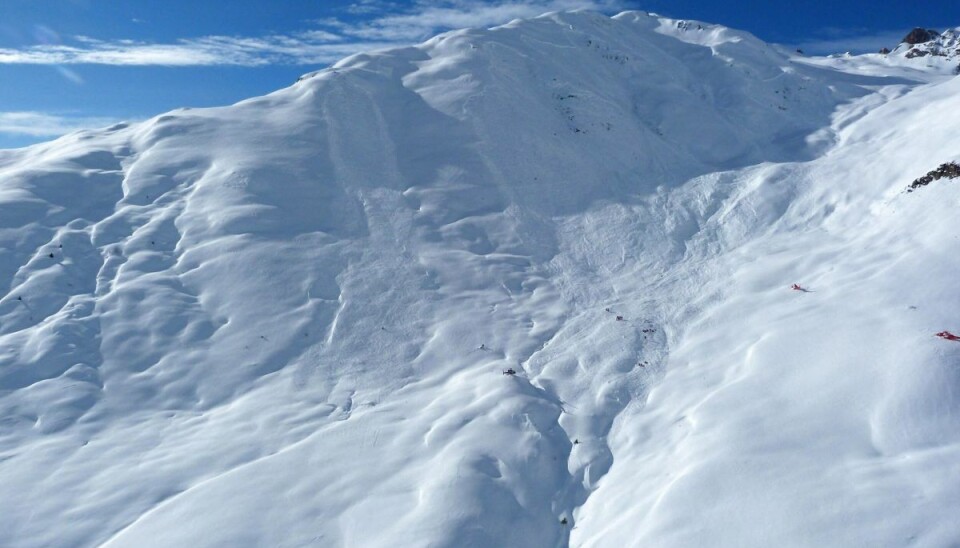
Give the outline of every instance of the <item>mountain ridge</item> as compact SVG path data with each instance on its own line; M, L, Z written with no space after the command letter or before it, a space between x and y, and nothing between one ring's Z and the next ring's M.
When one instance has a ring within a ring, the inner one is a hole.
M931 29L922 29L918 27L909 33L890 54L901 55L908 59L926 58L937 59L944 63L955 62L960 56L960 27L948 29L942 33Z

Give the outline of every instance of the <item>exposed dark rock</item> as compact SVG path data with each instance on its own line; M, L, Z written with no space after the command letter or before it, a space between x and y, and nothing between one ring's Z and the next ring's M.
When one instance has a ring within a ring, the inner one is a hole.
M888 48L884 47L879 50L879 53L885 55L890 53L892 51Z
M931 41L937 38L941 34L937 31L932 29L925 29L917 27L905 36L902 42L912 45L924 43Z
M915 189L928 185L932 182L943 178L954 179L960 177L960 164L952 162L942 164L935 170L929 172L925 175L913 181L906 191L911 192Z

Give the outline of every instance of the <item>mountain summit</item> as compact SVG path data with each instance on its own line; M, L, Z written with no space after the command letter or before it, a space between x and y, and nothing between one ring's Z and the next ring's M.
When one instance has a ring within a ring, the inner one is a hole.
M938 31L931 29L927 29L916 27L907 34L901 42L902 44L915 45L933 41L940 37L940 33Z
M941 33L932 29L924 29L919 27L914 29L902 40L900 45L891 53L904 56L909 59L929 57L944 62L955 62L960 61L960 28L949 29Z
M801 58L735 29L635 12L614 16L557 12L491 29L453 31L411 47L355 55L275 93L222 108L174 111L137 124L121 124L0 155L0 493L0 546L593 546L950 545L960 537L959 343L937 334L960 332L960 242L954 230L960 187L946 175L907 194L909 182L960 157L955 142L960 81L921 64L900 65L876 56Z

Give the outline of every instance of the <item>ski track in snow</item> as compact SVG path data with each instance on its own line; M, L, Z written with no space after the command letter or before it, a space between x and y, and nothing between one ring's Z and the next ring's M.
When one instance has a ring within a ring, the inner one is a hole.
M488 30L452 31L415 47L356 55L273 94L217 109L179 110L139 124L83 132L0 156L0 487L0 544L7 546L850 546L950 546L958 537L958 362L960 347L931 336L955 325L960 238L952 230L958 188L945 180L907 196L906 183L960 154L953 148L957 81L934 61L921 71L900 55L801 59L733 29L630 12L612 18L582 12L553 14Z

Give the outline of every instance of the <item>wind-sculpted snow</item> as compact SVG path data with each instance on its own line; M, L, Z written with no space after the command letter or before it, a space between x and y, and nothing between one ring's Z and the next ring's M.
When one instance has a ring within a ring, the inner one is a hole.
M743 32L630 12L611 18L589 13L554 14L493 29L450 32L415 47L356 55L276 93L225 108L175 111L140 124L76 133L54 142L0 154L0 536L4 546L592 546L949 545L958 538L957 368L960 346L932 335L956 325L958 238L953 230L958 188L940 184L906 195L903 182L958 155L951 145L958 81L904 67L885 74L876 58L799 60Z

